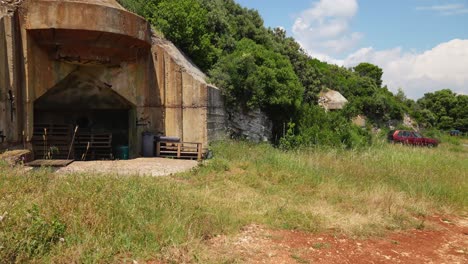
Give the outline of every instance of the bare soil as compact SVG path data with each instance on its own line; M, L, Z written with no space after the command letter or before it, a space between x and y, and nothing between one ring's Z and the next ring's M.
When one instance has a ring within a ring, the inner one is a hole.
M158 158L139 158L131 160L99 161L76 161L66 167L58 169L55 173L63 174L80 173L103 174L109 175L110 174L126 176L127 175L152 176L165 176L182 172L189 171L198 165L198 161L188 160L182 160Z
M298 231L273 230L257 225L246 226L241 233L233 237L221 236L211 239L208 243L208 254L220 260L237 260L242 263L375 263L468 263L468 222L466 218L462 219L454 217L450 218L436 216L426 219L425 224L431 226L420 230L413 230L391 233L384 237L378 238L360 239L330 234L314 234Z

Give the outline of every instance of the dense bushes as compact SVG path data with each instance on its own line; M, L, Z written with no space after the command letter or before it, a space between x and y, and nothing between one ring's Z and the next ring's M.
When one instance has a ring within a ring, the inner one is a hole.
M341 112L326 112L320 107L312 105L306 105L300 110L299 124L290 123L286 135L280 141L280 146L285 149L289 149L304 146L308 147L318 145L353 148L368 146L371 142L371 136L369 132L352 124L344 116Z

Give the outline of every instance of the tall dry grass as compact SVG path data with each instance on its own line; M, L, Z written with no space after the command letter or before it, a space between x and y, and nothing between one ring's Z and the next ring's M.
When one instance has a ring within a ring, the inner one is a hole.
M9 168L4 164L0 166L0 262L48 262L69 263L122 262L135 260L172 259L176 262L191 261L204 262L203 241L219 234L236 233L242 226L254 223L263 224L272 228L297 229L315 232L333 232L359 236L381 235L387 231L411 228L431 228L424 225L423 216L435 214L450 214L465 215L468 203L468 149L462 145L447 144L435 149L376 144L372 148L356 150L343 150L319 148L287 152L280 151L268 145L259 145L243 142L221 142L213 146L215 157L194 171L165 178L137 177L118 177L114 175L83 175L60 176L47 169L27 172L20 168Z

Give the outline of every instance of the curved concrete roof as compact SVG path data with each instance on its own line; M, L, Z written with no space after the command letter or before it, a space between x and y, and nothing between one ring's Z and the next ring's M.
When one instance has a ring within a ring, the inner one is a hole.
M145 42L151 44L151 37L148 22L141 17L125 10L114 0L30 0L24 2L24 27L28 30L60 29L69 30L83 30L118 34L128 36Z
M104 6L115 8L123 10L125 9L115 0L45 0L47 1L66 2L71 2L86 3Z
M44 0L42 1L59 2L71 2L86 3L104 6L110 7L118 9L125 10L116 0ZM21 5L26 0L0 0L0 7L5 8L3 7L12 8L16 8L16 7Z

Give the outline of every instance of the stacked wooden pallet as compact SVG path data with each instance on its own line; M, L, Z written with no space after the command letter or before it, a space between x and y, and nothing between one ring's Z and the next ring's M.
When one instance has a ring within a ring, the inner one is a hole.
M33 150L35 159L67 159L69 153L72 134L72 128L70 125L60 124L35 124L32 138ZM71 154L73 156L73 149Z
M156 144L156 156L159 157L173 158L184 159L194 159L201 160L203 156L203 147L202 143L184 142L179 142L158 141Z
M86 132L84 133L80 132L76 137L74 144L75 154L75 158L79 160L94 160L113 159L112 150L112 133L96 133Z

